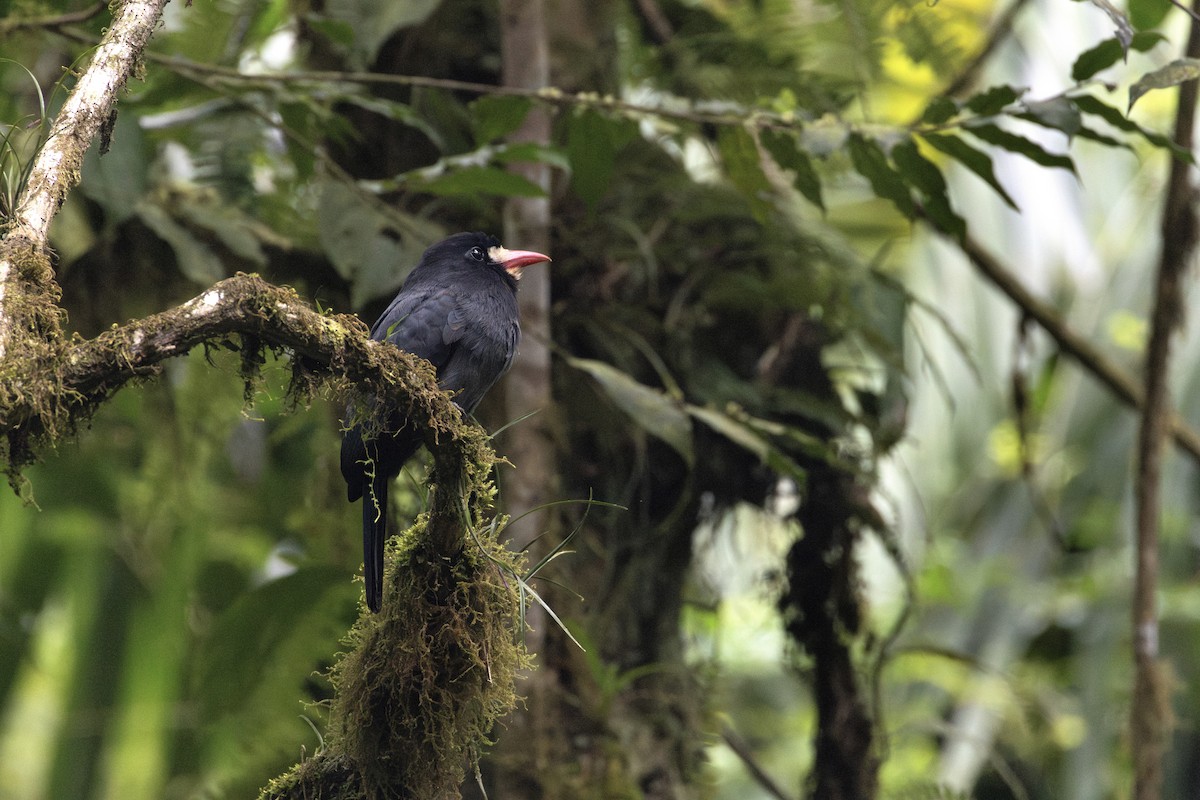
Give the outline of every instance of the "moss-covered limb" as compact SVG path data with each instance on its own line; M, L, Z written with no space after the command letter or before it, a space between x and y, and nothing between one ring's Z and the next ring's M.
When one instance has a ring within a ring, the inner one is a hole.
M18 200L14 223L15 229L35 242L45 243L50 222L68 193L78 183L83 156L101 128L113 112L117 97L139 62L143 51L158 23L167 0L121 0L113 4L113 20L55 119L46 142L35 159L29 178Z
M428 516L390 548L385 610L379 615L364 614L350 634L350 649L334 671L338 691L327 748L263 790L266 797L396 797L433 798L454 796L465 770L496 720L513 705L516 669L524 657L515 635L515 558L497 544L490 516L494 489L489 478L495 458L483 430L464 420L449 395L440 390L432 367L420 358L371 340L358 318L320 314L289 289L272 285L256 276L240 275L220 282L179 307L118 326L90 340L40 339L43 348L12 353L0 366L0 433L6 434L7 456L14 471L34 450L71 430L122 385L155 373L162 362L202 344L228 344L257 351L243 356L243 368L252 375L264 347L291 354L294 366L293 393L299 401L322 386L351 393L377 417L387 419L398 413L422 429L435 458L435 486Z
M27 337L21 348L0 363L0 433L8 434L7 465L11 477L34 458L34 450L72 432L108 395L132 380L155 374L161 363L203 343L226 343L239 334L293 355L300 389L308 392L329 381L350 388L382 414L392 408L425 429L425 439L436 456L437 474L442 485L468 486L459 475L468 469L486 471L491 463L491 452L483 433L474 425L465 424L452 400L438 388L433 368L422 359L370 340L365 327L356 317L319 314L290 288L275 286L253 275L240 275L224 280L179 307L118 326L90 340L66 343L53 338ZM461 495L436 505L455 520L460 538L463 520ZM41 315L57 311L52 304Z
M494 725L515 704L514 681L518 669L526 660L513 629L517 600L514 582L503 573L516 569L515 556L497 544L492 527L481 530L470 546L448 558L428 531L432 521L426 518L389 544L386 601L381 614L361 617L346 639L350 647L330 674L337 690L323 751L265 787L261 796L269 800L328 798L408 798L423 800L457 797L464 774Z
M117 96L136 67L142 53L159 20L166 0L121 0L113 4L113 20L54 121L46 141L38 153L17 201L13 217L6 221L5 246L0 252L0 364L8 351L23 348L30 332L26 327L26 310L39 288L51 296L55 291L47 248L49 224L71 190L78 184L85 152L114 111ZM31 275L27 265L32 261L44 265L40 275Z

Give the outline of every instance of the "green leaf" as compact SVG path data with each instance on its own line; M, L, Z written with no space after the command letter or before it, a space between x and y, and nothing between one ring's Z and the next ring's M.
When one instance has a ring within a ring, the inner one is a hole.
M302 182L312 178L315 172L316 155L313 148L307 143L312 140L310 135L315 126L313 124L314 116L309 105L304 103L280 102L277 107L282 123L286 128L299 134L295 137L291 136L283 137L290 160L296 169L297 176Z
M808 155L799 148L797 138L794 133L765 129L760 134L760 140L764 147L780 167L792 171L795 175L793 182L797 190L811 203L824 211L825 207L819 178Z
M1100 144L1111 147L1123 148L1133 152L1135 148L1127 141L1123 141L1099 132L1085 125L1081 125L1077 135L1078 138L1094 141Z
M133 215L146 190L147 180L147 150L143 133L134 114L120 113L113 132L111 148L105 156L100 156L98 148L92 147L87 150L83 162L80 190L90 199L104 207L106 224L114 226Z
M960 240L965 236L967 228L965 220L954 212L949 202L946 183L943 175L936 165L921 154L915 141L909 139L894 147L892 151L892 159L902 176L924 195L924 210L931 221L942 231Z
M486 166L475 166L459 169L431 179L411 181L409 185L416 190L444 196L460 196L491 195L507 197L540 197L545 195L541 187L525 178L496 167Z
M1188 58L1180 58L1161 68L1144 75L1135 82L1129 89L1129 102L1128 109L1131 110L1136 101L1149 91L1176 86L1187 81L1194 80L1200 77L1200 59Z
M393 0L328 0L324 5L325 14L330 18L348 24L354 33L354 43L361 56L363 64L370 64L375 61L380 49L397 30L423 23L437 7L441 0L407 0L400 2Z
M1015 202L999 182L995 175L993 162L990 156L968 144L957 136L926 133L921 136L932 146L960 162L991 186L1010 207L1017 210Z
M1177 157L1183 159L1189 163L1194 163L1194 155L1167 137L1148 130L1129 119L1117 109L1110 106L1092 95L1078 95L1070 98L1080 111L1099 117L1120 130L1138 134L1154 145L1169 150Z
M348 50L353 45L355 38L355 30L348 22L326 18L313 14L308 14L305 18L306 26L319 33L332 43Z
M939 125L949 120L959 113L960 107L953 99L946 97L936 97L929 104L923 113L920 122L932 125Z
M1089 79L1102 70L1106 69L1125 57L1125 50L1116 38L1109 38L1081 54L1076 60L1072 68L1072 79L1079 82ZM1143 31L1134 35L1131 44L1132 49L1142 52L1146 52L1165 39L1164 35L1151 31Z
M1023 103L1025 112L1016 114L1017 117L1063 133L1070 138L1075 136L1081 125L1080 111L1067 97L1056 97L1047 100Z
M613 134L614 122L595 111L588 109L569 117L567 135L567 154L571 169L571 188L592 209L607 192L612 177L617 149Z
M992 115L997 113L1007 106L1018 100L1027 90L1023 88L1015 88L1006 84L989 88L973 96L966 101L966 107L978 115Z
M568 363L573 367L585 372L594 379L615 404L646 432L660 439L673 448L689 466L694 463L695 457L693 445L691 421L679 403L661 390L643 385L624 372L604 362L589 359L567 358Z
M337 98L342 102L357 106L421 131L440 151L445 149L444 138L439 130L407 104L382 98L351 94Z
M770 206L766 199L771 189L769 182L762 170L759 152L754 139L748 131L740 127L724 127L719 132L717 138L717 147L730 180L749 201L752 212L761 220L769 213Z
M209 285L227 276L224 265L210 247L172 217L167 211L148 201L142 201L136 204L136 214L156 235L170 246L175 256L179 270L188 280L201 285Z
M1160 0L1128 0L1127 5L1130 21L1140 31L1144 31L1159 27L1171 7L1171 3Z
M711 408L689 405L686 408L689 415L744 449L756 455L765 464L779 474L790 476L803 486L806 479L805 471L765 437L751 427L727 414Z
M967 124L964 129L980 140L1025 157L1042 166L1066 169L1073 174L1077 174L1074 163L1069 156L1050 152L1034 141L1003 129L990 123Z
M522 124L533 105L533 100L523 97L491 95L481 97L470 104L476 145L482 146L503 138L514 132Z
M530 162L544 163L566 171L570 170L570 162L564 153L559 149L532 142L520 142L515 144L503 145L496 149L492 156L492 161L499 164Z
M890 200L903 215L911 219L916 216L916 208L908 186L898 173L888 163L887 159L879 145L873 140L866 139L861 133L855 132L848 137L847 144L852 162L856 170L867 179L876 195L884 199Z
M193 231L203 231L207 236L220 242L223 247L254 269L264 269L267 265L267 258L254 222L235 206L218 205L203 198L183 197L179 203L177 213Z
M333 180L321 183L316 212L317 234L321 247L338 273L351 284L351 304L358 308L371 299L395 291L419 258L424 247L441 237L444 233L427 221L407 218L409 230L397 228L398 220L390 219L352 187Z

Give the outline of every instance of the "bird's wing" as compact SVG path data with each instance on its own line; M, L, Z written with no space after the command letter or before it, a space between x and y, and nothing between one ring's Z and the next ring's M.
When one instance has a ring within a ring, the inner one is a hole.
M388 342L429 361L439 370L449 361L457 342L462 338L465 320L457 293L448 288L400 294L372 327L372 338Z
M455 400L464 411L471 413L490 388L509 368L515 355L519 333L519 328L515 321L507 325L473 325L460 335L461 340L454 347L446 364L439 368L439 382L443 388L455 393Z

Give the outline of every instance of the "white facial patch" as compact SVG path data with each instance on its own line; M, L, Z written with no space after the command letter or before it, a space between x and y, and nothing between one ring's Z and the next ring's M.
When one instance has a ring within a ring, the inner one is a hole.
M490 260L494 263L505 265L509 257L510 253L507 249L502 246L497 245L489 248L487 252ZM524 266L511 267L505 266L507 272L519 281Z

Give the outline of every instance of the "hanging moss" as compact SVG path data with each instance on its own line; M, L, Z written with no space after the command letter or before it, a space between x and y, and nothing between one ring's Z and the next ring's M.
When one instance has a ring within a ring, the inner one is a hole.
M63 390L60 372L56 368L66 347L62 331L65 313L58 305L61 292L53 277L48 255L22 236L8 235L0 243L0 259L11 263L13 271L4 287L2 316L8 331L7 349L0 363L0 446L0 461L11 486L21 494L24 487L19 471L34 460L37 433L44 432L55 438L75 429L71 409L73 397ZM11 423L19 406L37 422L34 426L19 426Z
M497 543L489 511L496 491L489 478L496 459L484 432L464 419L440 388L428 362L367 340L367 329L356 319L317 314L289 288L272 286L256 276L242 275L222 281L185 305L113 328L90 340L65 340L57 291L45 257L9 238L0 253L17 266L16 280L6 283L5 314L16 323L0 371L0 428L4 433L1 452L11 484L19 486L21 469L43 448L74 432L117 388L160 374L162 361L199 345L237 350L247 398L253 397L267 349L291 356L293 372L289 395L294 406L305 406L317 393L332 391L379 420L399 416L425 420L436 461L429 513L389 545L385 610L379 615L364 614L345 639L349 648L330 675L337 690L326 747L265 787L263 797L345 798L384 797L432 799L456 796L468 765L477 755L494 723L515 705L514 678L527 659L514 632L517 615L516 573L520 559Z
M418 800L459 797L459 787L496 721L509 712L518 700L514 687L517 671L529 662L514 632L518 598L512 576L518 557L498 545L490 525L477 537L471 535L457 553L446 554L429 531L430 519L424 515L414 526L388 544L384 608L379 615L364 614L347 635L345 652L329 675L336 689L324 751L268 785L260 796L266 800L289 798L410 798Z

